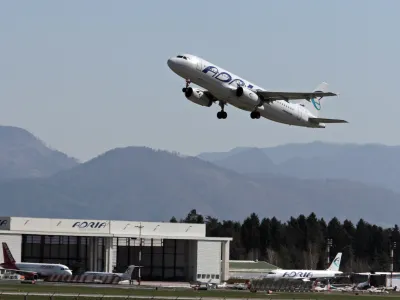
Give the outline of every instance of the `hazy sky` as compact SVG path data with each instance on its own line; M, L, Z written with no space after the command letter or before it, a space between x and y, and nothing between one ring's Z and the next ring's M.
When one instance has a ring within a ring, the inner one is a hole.
M17 126L27 129L50 145L82 160L86 160L112 148L133 145L141 145L193 154L205 151L222 151L238 146L267 146L295 142L323 141L398 144L400 100L396 93L399 86L400 55L399 22L400 1L252 1L87 1L15 1L0 1L0 124ZM322 116L349 120L349 124L331 125L324 129L297 128L275 123L265 119L252 120L247 112L227 107L228 117L225 121L216 119L217 106L207 108L198 106L186 100L181 90L185 82L168 69L167 58L183 52L198 55L265 88L276 90L311 90L322 81L330 82L330 89L341 94L339 98L324 98Z

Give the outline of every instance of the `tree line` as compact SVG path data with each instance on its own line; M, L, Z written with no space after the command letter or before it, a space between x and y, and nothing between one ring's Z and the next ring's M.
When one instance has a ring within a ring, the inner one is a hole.
M256 259L266 261L281 268L305 269L323 269L327 267L328 250L328 239L332 240L329 257L331 262L338 252L343 252L340 270L346 272L365 272L390 271L390 250L394 247L394 271L398 271L400 266L399 244L400 240L399 228L396 224L393 228L384 228L369 223L362 219L355 224L348 220L341 222L335 217L327 223L323 218L319 218L313 213L307 216L301 214L297 218L291 217L288 221L283 222L274 217L260 219L257 214L253 213L242 222L227 220L220 221L216 218L199 214L193 208L185 218L178 221L174 216L169 222L199 223L206 224L206 235L212 237L233 237L230 247L230 260Z

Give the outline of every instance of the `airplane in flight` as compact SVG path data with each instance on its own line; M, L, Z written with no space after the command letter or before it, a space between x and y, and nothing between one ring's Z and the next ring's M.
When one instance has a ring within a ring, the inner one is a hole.
M264 276L265 278L284 279L297 279L305 281L310 281L335 278L343 274L343 272L339 270L342 254L343 253L339 252L334 259L328 269L324 270L291 270L279 269L273 270L269 272Z
M61 264L35 263L16 262L6 242L2 242L4 262L0 264L0 267L8 271L12 271L18 274L23 275L26 279L33 280L39 278L44 278L53 275L72 275L72 271L66 266Z
M224 106L230 105L249 112L252 119L258 119L261 117L277 122L289 125L312 128L325 128L327 123L348 123L347 121L339 119L331 119L318 117L321 110L321 101L322 97L337 96L337 94L327 91L328 83L322 82L314 91L304 92L272 91L268 91L218 66L199 57L189 54L182 54L168 59L167 63L170 69L178 75L186 80L186 87L182 89L187 99L201 106L209 107L214 103L218 103L221 109L217 114L217 119L227 119L227 113ZM191 82L203 88L190 87Z

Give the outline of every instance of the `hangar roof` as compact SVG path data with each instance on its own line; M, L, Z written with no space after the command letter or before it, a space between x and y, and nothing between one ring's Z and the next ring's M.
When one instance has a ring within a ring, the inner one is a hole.
M134 237L151 238L204 240L215 241L229 241L233 239L229 237L223 238L206 237L206 229L205 224L158 222L123 221L111 220L72 219L30 218L32 217L0 217L0 233L36 234L45 235L100 236L109 237Z

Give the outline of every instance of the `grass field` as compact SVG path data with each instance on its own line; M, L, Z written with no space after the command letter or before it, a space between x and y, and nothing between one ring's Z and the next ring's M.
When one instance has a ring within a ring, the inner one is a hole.
M161 300L164 296L173 297L189 297L204 298L208 297L219 298L243 298L241 299L252 298L279 299L298 299L339 300L352 299L350 300L367 299L375 300L388 299L400 299L400 293L380 295L373 295L369 294L359 295L336 293L278 293L271 295L262 292L252 293L248 291L230 291L220 290L196 291L183 289L171 290L166 290L142 289L135 287L118 288L101 286L93 287L72 285L49 285L39 284L35 285L15 284L0 284L0 292L20 292L43 293L83 294L96 294L100 296L96 299L101 299L101 295L124 295L134 297L135 295L140 296L151 296ZM18 296L0 295L0 299L13 300L24 299L24 296ZM27 296L26 300L50 299L46 296ZM59 299L74 299L76 298L58 296L53 298L54 300ZM78 300L95 299L95 298L79 297ZM113 298L115 299L121 299L123 298Z

